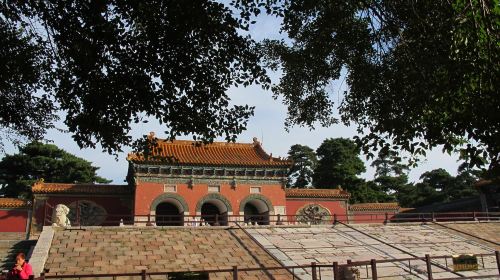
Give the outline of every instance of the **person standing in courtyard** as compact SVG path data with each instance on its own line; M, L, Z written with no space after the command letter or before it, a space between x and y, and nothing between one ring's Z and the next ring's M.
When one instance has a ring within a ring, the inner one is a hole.
M23 253L18 253L16 257L16 263L8 275L8 279L29 279L29 276L34 274L33 273L32 268L30 264L26 261L25 254Z

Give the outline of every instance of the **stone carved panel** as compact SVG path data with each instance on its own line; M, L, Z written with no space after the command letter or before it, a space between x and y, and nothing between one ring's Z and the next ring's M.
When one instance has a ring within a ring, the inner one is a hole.
M68 216L73 224L77 224L77 203L79 208L79 217L81 226L99 226L105 221L107 217L107 213L105 209L101 206L92 201L80 200L81 201L71 203L69 206L70 210L70 214Z
M328 209L318 204L307 204L298 210L296 214L297 216L297 221L301 223L305 223L314 225L327 223L330 219L330 213Z

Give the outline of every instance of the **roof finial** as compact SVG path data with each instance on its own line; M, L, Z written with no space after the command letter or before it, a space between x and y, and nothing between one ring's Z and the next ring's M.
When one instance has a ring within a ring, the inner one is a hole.
M255 145L259 145L260 147L261 143L257 140L259 139L257 137L253 137L253 144Z
M155 137L155 132L150 132L148 136L149 139L151 139Z

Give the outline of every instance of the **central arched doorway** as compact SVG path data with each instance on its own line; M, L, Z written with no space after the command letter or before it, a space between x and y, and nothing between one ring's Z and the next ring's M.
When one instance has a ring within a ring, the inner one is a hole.
M228 210L226 206L222 201L216 200L210 200L203 203L201 207L201 217L203 221L213 226L228 226Z
M258 199L254 199L245 203L243 208L244 216L244 222L250 224L269 225L269 214L270 210L268 206L264 201Z
M183 212L179 208L178 206L171 202L167 201L160 203L156 206L155 213L156 213L155 220L157 226L183 226L183 222L184 216Z

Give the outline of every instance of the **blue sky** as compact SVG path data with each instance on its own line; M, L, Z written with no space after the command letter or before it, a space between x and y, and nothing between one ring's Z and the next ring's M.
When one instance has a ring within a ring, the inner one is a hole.
M232 100L233 104L247 104L255 107L255 114L249 121L247 128L238 138L238 142L251 142L254 136L263 142L264 149L275 156L286 156L291 145L296 144L307 145L315 150L325 138L350 137L356 135L355 127L349 127L339 124L326 128L318 127L314 130L300 127L293 127L287 132L284 127L284 123L286 116L286 107L278 100L273 100L271 91L265 91L256 85L245 88L230 88L228 93ZM125 148L125 152L119 154L117 161L114 156L102 152L100 148L95 149L80 149L72 139L70 134L63 133L56 130L50 130L46 137L62 149L92 162L95 166L100 167L98 174L103 177L110 179L115 183L120 184L124 182L127 170L126 154L130 151ZM427 157L423 159L419 166L410 171L410 181L416 181L423 172L438 168L445 168L452 176L456 174L458 156L443 154L439 148L427 153ZM272 17L260 16L256 25L250 30L250 34L257 40L265 38L285 38L279 32L279 21ZM165 137L165 129L154 120L152 120L146 124L134 125L131 135L136 138L154 131L159 138ZM343 83L337 81L331 84L332 97L336 104L345 88ZM369 162L362 156L368 170L361 176L369 180L373 178L374 171ZM11 154L18 151L10 145L6 145L6 153ZM276 81L280 75L275 73L271 76ZM64 125L59 123L58 127L64 129ZM178 139L191 139L189 136Z

